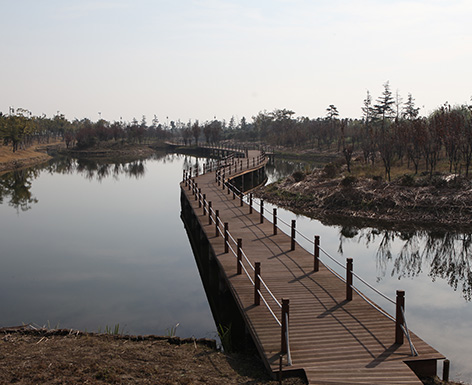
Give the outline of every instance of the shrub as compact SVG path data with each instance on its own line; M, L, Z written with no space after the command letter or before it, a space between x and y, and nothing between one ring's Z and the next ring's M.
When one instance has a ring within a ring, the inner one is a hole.
M334 178L338 175L339 171L339 168L333 163L329 163L325 165L323 169L323 174L325 178L330 178L330 179Z
M357 182L357 178L353 176L346 176L341 182L341 186L346 187L344 188L351 187Z
M404 174L404 175L400 177L400 184L404 186L408 186L410 187L415 185L415 179L413 175L411 174Z
M307 175L303 172L301 171L297 171L293 173L292 176L295 181L295 182L299 182L304 180L306 176Z

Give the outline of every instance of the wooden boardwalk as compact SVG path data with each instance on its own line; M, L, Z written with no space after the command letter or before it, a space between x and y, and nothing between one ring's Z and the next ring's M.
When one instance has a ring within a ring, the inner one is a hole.
M254 210L251 215L246 202L241 207L241 202L215 181L215 172L208 172L181 184L182 193L186 195L213 249L219 264L225 273L228 285L242 313L248 328L267 367L274 373L279 372L279 359L281 348L281 328L262 300L259 306L254 305L255 298L253 285L245 273L237 274L237 247L232 239L242 238L242 249L253 266L260 261L261 271L260 275L280 303L283 297L290 300L289 323L289 341L292 366L287 366L287 355L283 360L283 371L303 369L310 384L422 384L419 379L406 363L421 370L435 373L436 362L444 357L412 332L411 337L419 355L414 357L406 340L404 344L395 344L395 322L370 305L354 291L351 301L346 301L346 285L320 262L319 271L314 272L314 256L298 245L291 251L291 238L279 230L277 235L273 235L273 224L266 220L260 224L260 214ZM189 188L190 184L195 182L212 206L213 219L209 219ZM217 209L222 223L228 223L231 249L225 254L225 244L220 225L219 236L215 235L214 213ZM262 285L261 292L277 317L282 322L279 307ZM243 160L243 167L231 176L248 172L247 165ZM259 151L248 151L249 159L260 157ZM254 281L254 273L245 260L244 266ZM263 160L260 166L251 164L249 170L265 165Z

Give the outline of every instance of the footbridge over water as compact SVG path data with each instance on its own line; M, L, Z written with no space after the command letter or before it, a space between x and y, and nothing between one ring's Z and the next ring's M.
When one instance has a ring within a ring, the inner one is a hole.
M321 247L319 237L312 238L313 250L309 252L298 245L296 237L306 237L297 231L295 221L289 224L281 221L275 209L270 214L264 211L263 201L256 203L251 194L243 194L247 184L241 180L259 179L268 159L262 150L244 150L244 158L229 157L204 166L203 174L193 171L185 171L181 188L182 216L203 257L215 261L226 286L233 296L243 320L268 370L275 376L280 372L285 374L295 370L304 372L310 384L330 385L337 384L422 384L417 375L432 376L436 374L437 361L444 359L442 355L406 327L404 291L397 291L395 300L381 294L391 302L391 309L382 310L356 287L357 283L369 284L353 272L353 262L350 258L343 265L345 274L339 276L330 265L341 264ZM233 182L239 178L239 190Z

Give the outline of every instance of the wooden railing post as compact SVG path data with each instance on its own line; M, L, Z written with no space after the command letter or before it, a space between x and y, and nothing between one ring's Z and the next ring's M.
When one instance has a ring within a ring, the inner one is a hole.
M449 380L450 365L450 361L447 359L446 358L443 362L443 374L442 378L444 382L448 382Z
M219 223L219 210L216 210L215 215L215 237L218 237L219 233L218 229Z
M295 250L295 246L296 228L296 220L292 220L291 223L291 251Z
M260 205L260 223L262 224L264 221L264 202L261 198Z
M281 323L282 323L281 330L281 352L282 354L286 354L288 350L287 347L286 333L287 327L287 318L289 318L289 299L282 299L282 315L281 313L282 318Z
M247 158L247 169L249 169L249 158Z
M351 258L347 258L346 271L346 300L351 302L352 298L352 294L353 290L352 289L353 277L352 273L353 267L353 259Z
M261 274L260 262L255 262L255 267L254 286L254 305L258 306L259 304L260 306L260 297L259 293L260 289L260 272Z
M319 260L320 242L320 238L317 234L314 238L314 271L317 272L319 271Z
M224 192L225 186L225 168L223 168L223 177L221 181L222 185L222 189Z
M239 276L242 272L242 268L241 266L242 260L242 240L243 239L239 238L237 240L237 273Z
M198 191L198 200L199 208L203 207L202 206L201 188L199 188Z
M243 207L243 197L244 195L241 191L240 196L240 207Z
M231 183L230 185L230 180L228 180L227 191L228 196L231 192L231 187L230 189Z
M399 344L403 344L404 340L404 334L402 328L404 324L404 319L402 309L404 310L405 302L405 292L401 290L397 290L396 295L396 316L395 339L395 343Z
M208 203L208 216L209 222L208 220L208 225L211 225L212 213L212 203L210 200Z
M273 235L277 235L277 209L275 208L273 208Z
M249 214L252 214L253 210L253 195L254 194L250 193L249 200Z
M235 190L235 186L233 184L232 186L233 196L233 200L235 200L236 196Z
M206 194L203 194L203 200L202 198L203 204L202 204L203 206L203 216L207 215L206 214Z
M227 253L229 252L229 235L228 226L229 228L228 222L225 222L224 225L224 252Z

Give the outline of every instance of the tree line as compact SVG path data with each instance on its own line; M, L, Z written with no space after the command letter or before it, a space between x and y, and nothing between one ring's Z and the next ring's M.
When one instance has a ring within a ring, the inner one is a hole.
M362 116L356 119L342 118L334 103L327 107L325 116L316 118L296 117L294 111L287 109L277 109L271 112L261 111L248 122L244 116L239 121L233 117L228 121L215 119L201 123L197 120L184 123L180 121L162 125L155 115L149 126L144 115L140 121L134 119L130 122L111 122L101 119L96 122L86 119L69 121L59 113L52 118L34 116L25 109L10 110L9 114L0 114L0 139L6 145L11 145L14 152L35 142L48 142L51 137L61 138L68 147L75 146L82 148L94 146L106 141L126 141L132 143L142 143L155 139L163 140L180 139L186 144L217 143L222 140L256 141L275 146L310 148L320 151L337 152L343 156L349 172L354 155L360 153L365 164L382 163L386 176L390 180L391 167L396 163L405 164L415 172L425 171L433 175L439 162L448 161L450 173L469 175L472 159L472 105L451 106L447 102L427 116L422 116L411 93L404 102L400 95L391 91L389 82L385 82L381 96L374 100L368 90L361 106Z
M7 146L11 146L13 152L26 148L35 143L48 143L52 140L60 139L64 141L67 147L88 148L110 140L134 143L142 143L153 138L165 139L170 135L159 122L157 118L153 119L151 125L148 125L144 116L140 122L134 118L131 122L110 122L103 119L94 122L87 118L68 121L63 114L58 114L51 118L44 116L33 116L31 112L23 108L11 109L7 115L0 112L0 140Z

